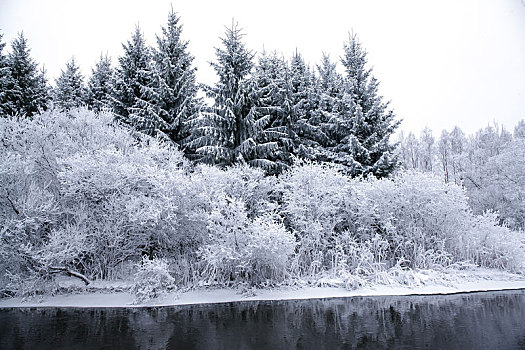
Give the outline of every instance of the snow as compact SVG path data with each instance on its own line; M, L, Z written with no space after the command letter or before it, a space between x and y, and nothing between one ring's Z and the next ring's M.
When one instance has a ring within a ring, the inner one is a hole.
M244 290L223 288L213 289L197 289L184 292L172 292L160 298L139 304L133 304L134 296L128 292L101 292L27 298L16 297L0 300L0 308L15 307L142 307L205 304L246 301L285 300L371 296L430 295L520 289L525 289L525 277L511 274L493 273L492 276L499 279L490 279L487 273L483 278L472 280L467 278L461 281L452 283L408 286L378 285L350 290L340 287L283 287L271 289Z

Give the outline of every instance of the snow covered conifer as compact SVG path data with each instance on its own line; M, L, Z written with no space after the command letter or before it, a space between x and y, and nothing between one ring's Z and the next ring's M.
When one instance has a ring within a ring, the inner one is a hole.
M82 106L85 102L86 92L83 83L83 77L73 57L69 62L66 63L66 69L61 71L60 75L56 81L56 88L54 91L54 101L57 107L63 110L70 110L70 109Z
M297 121L296 126L297 133L299 137L297 155L303 158L320 161L332 161L334 157L330 156L329 147L331 146L330 131L330 124L337 115L339 106L339 100L342 88L342 78L336 70L336 64L331 61L328 55L324 54L322 58L321 64L317 66L318 74L307 94L306 100L307 104L303 104L306 108L307 113L303 113Z
M31 116L40 110L45 109L48 97L46 93L45 77L38 74L37 65L31 57L26 38L21 32L18 37L12 42L11 51L7 58L7 65L8 69L3 69L2 75L4 82L7 82L7 88L2 99L2 108L4 113L11 115L17 114Z
M222 40L223 48L216 48L216 54L217 60L211 64L220 80L212 87L206 87L207 96L213 98L215 104L188 122L194 134L188 145L193 148L202 161L214 164L229 165L238 162L246 162L252 165L269 169L275 165L265 157L277 147L276 142L256 143L257 136L265 125L266 119L261 119L258 113L256 104L258 91L255 83L251 76L254 54L246 48L243 42L241 30L233 23L231 28L227 28L225 36Z
M208 163L223 164L229 165L236 161L240 153L240 146L247 140L252 128L254 119L251 113L251 106L247 103L248 87L248 80L253 64L253 53L247 49L242 41L241 30L232 22L232 27L226 29L225 37L221 39L223 48L216 48L216 62L210 63L218 76L219 80L213 87L206 87L206 94L215 100L212 107L205 111L198 117L190 122L194 129L195 137L190 143L201 156L201 160ZM249 114L251 118L247 118Z
M388 102L383 102L382 97L378 93L379 82L372 75L372 70L366 68L366 53L356 35L351 33L348 40L344 45L344 54L341 61L345 69L345 90L342 99L342 114L334 131L336 144L331 151L338 153L335 162L345 165L351 175L372 174L379 177L387 176L396 166L396 160L394 156L395 146L388 141L400 122L394 120L395 116L392 110L388 110Z
M257 88L257 96L256 100L257 110L257 118L256 123L259 123L260 127L256 140L256 144L263 144L273 142L276 146L267 153L262 153L257 156L263 159L270 168L266 170L272 173L279 173L286 169L291 165L292 161L291 157L293 149L293 133L292 129L295 118L295 111L292 87L290 83L290 72L284 59L275 53L269 54L263 52L258 61L253 78Z
M130 41L123 45L124 55L118 58L118 65L116 69L113 87L111 96L112 108L117 120L129 125L137 126L137 123L142 124L139 129L145 127L144 119L141 122L140 118L145 116L144 109L151 106L147 88L151 86L151 56L150 49L147 47L139 26L137 26Z
M8 89L13 85L7 58L4 54L3 50L6 44L2 42L3 34L0 33L0 116L4 116L10 113L14 109L11 103L8 98Z
M179 22L180 18L171 10L168 17L167 26L162 28L162 35L157 37L157 46L153 53L154 62L152 95L155 101L156 112L151 117L158 117L157 126L158 130L167 135L171 140L180 145L187 132L184 128L185 122L195 114L197 109L196 102L197 87L195 74L196 68L192 66L194 58L188 52L188 42L181 39L182 26Z
M111 66L111 60L107 55L101 56L94 69L92 69L92 74L87 83L87 100L88 106L97 112L100 112L103 108L110 107L110 98L112 87L113 70Z

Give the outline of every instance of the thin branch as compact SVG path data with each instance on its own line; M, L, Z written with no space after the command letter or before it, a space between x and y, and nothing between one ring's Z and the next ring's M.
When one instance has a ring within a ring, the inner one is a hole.
M20 213L11 199L9 195L9 192L6 188L6 195L7 199L9 202L12 208L17 215L20 215Z

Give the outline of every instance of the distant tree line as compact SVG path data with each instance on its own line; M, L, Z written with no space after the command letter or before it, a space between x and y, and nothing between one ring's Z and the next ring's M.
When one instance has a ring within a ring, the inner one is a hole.
M453 183L464 186L467 191L471 208L477 214L481 214L486 211L494 211L498 213L500 221L516 229L525 229L525 121L521 120L515 127L513 134L497 124L487 126L472 135L467 135L457 126L451 131L443 130L439 138L435 138L429 128L425 128L418 136L411 132L407 134L400 133L397 153L402 168L437 174L447 183Z
M214 86L199 85L196 80L193 56L189 53L187 41L183 40L180 19L172 10L154 47L148 46L138 25L123 47L124 52L114 68L109 57L101 56L86 83L75 60L71 59L56 80L56 86L51 89L43 72L30 56L26 38L21 34L12 43L12 50L6 57L1 51L6 44L0 44L0 114L30 117L42 110L53 108L65 111L84 105L96 112L109 109L120 123L145 134L163 138L178 145L188 158L200 162L220 165L247 164L264 169L268 174L277 174L290 167L295 159L306 159L336 164L346 173L353 176L373 174L378 177L388 176L396 166L394 146L389 140L399 123L378 91L379 83L367 66L366 52L355 34L349 34L340 61L344 70L342 74L336 70L336 64L326 54L315 68L309 67L297 51L289 61L277 53L262 52L258 57L244 45L242 32L235 23L226 30L212 66L219 78ZM212 103L207 103L197 95L202 90Z

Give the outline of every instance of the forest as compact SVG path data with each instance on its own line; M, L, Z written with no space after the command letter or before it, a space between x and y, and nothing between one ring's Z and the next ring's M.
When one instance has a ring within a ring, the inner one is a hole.
M2 296L60 293L56 277L64 273L85 282L127 280L139 300L154 297L165 291L206 286L245 286L261 288L281 285L324 284L337 283L351 289L374 283L414 284L414 270L458 271L481 267L523 274L525 270L525 122L521 121L512 133L497 125L489 126L470 136L458 129L443 131L437 142L428 128L421 135L397 133L401 122L379 94L379 83L366 63L366 51L356 34L350 32L338 63L326 56L312 69L297 52L288 60L276 52L256 54L245 47L242 32L235 23L224 32L213 63L218 79L214 86L199 84L178 15L172 11L154 47L148 46L138 26L126 43L115 67L108 56L101 56L86 83L73 58L52 86L31 56L27 40L21 33L6 54L0 37L0 289Z

